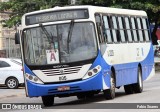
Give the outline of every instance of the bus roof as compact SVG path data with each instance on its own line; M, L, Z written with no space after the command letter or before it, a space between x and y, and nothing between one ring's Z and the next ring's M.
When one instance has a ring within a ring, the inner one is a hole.
M146 12L141 10L137 10L125 9L116 8L104 7L95 6L85 5L82 5L78 6L67 6L61 7L57 6L53 8L41 10L37 11L31 12L24 14L24 16L29 15L41 13L44 13L46 10L46 12L51 11L66 10L77 9L84 9L86 8L90 10L88 11L95 12L104 13L117 14L132 15L139 16L137 15L143 16L147 16Z

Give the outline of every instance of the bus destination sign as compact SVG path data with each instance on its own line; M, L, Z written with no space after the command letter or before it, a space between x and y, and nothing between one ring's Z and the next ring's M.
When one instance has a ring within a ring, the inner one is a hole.
M80 19L85 19L89 18L88 10L86 9L81 9L77 10L70 10L56 11L41 13L37 14L29 15L26 16L26 25L30 25L35 24L48 22L59 21L65 20Z

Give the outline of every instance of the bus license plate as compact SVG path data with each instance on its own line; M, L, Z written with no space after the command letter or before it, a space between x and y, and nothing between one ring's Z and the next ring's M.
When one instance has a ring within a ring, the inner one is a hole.
M59 91L66 91L70 90L70 87L68 86L61 86L56 89Z

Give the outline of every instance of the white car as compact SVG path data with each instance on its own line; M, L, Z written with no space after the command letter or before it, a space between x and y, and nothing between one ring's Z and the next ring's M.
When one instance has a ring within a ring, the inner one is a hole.
M24 80L22 67L22 63L20 59L16 59L4 58L0 58L0 84L5 85L9 88L12 89L18 88L19 85L24 84Z

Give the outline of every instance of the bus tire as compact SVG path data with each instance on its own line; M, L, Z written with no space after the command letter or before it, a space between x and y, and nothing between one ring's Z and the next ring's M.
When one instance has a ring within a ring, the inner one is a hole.
M82 100L86 98L87 97L83 94L78 94L77 97L79 100Z
M133 84L133 91L136 93L141 93L143 90L143 84L142 75L142 71L140 67L138 67L138 74L137 72L138 76L137 79L137 83Z
M133 94L133 89L132 85L124 85L124 89L126 94Z
M54 96L42 96L42 101L45 107L46 106L52 106L54 103Z
M115 89L116 85L114 75L113 77L113 72L111 72L110 85L111 85L110 89L103 90L104 95L105 99L109 100L110 99L114 99L115 97Z

